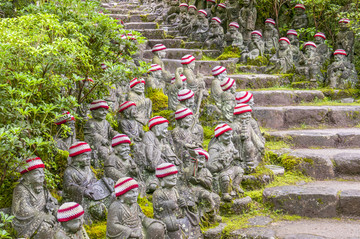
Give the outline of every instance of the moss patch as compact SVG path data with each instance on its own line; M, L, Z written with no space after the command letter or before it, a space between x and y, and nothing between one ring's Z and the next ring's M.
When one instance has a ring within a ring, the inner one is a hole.
M106 238L106 222L100 222L90 225L85 225L85 228L89 237L89 238L104 239Z
M240 58L241 51L236 47L229 46L225 48L223 53L218 57L217 56L216 60L226 60L230 58Z
M148 198L144 197L143 198L139 197L138 199L138 203L141 208L143 212L147 217L152 218L154 217L153 209L153 205L150 198L150 201Z
M162 90L158 89L152 89L148 88L147 90L146 97L150 99L152 102L153 103L152 108L153 113L155 114L159 112L167 109L168 105L168 96L165 95Z
M269 60L265 57L263 56L259 56L254 59L248 59L247 64L248 65L261 66L265 66L269 64Z

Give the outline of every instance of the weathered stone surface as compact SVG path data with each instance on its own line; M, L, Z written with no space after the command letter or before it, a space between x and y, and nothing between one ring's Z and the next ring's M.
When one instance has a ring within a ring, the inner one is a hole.
M245 65L237 67L238 71L241 72L247 73L262 74L265 72L266 66L254 66L248 65Z
M349 207L347 206L341 206L340 199L341 192L345 190L343 205L347 205L353 201L360 199L360 194L359 192L360 182L327 181L318 181L310 183L301 186L285 186L268 188L263 191L264 201L271 203L275 209L283 210L286 213L309 217L315 217L326 218L339 216L348 213ZM360 216L360 214L357 214L360 210L355 210L352 215L356 216Z
M163 44L168 48L179 48L181 45L181 40L179 39L148 39L147 49L152 49L153 46L157 44Z
M201 50L196 49L192 49L174 48L167 48L166 53L166 59L173 59L178 60L182 58L184 56L188 54L190 54L194 56L197 60L200 60L202 58L203 54ZM143 57L148 59L152 59L153 55L152 51L150 50L145 50ZM166 61L165 59L164 61Z
M265 165L265 167L271 170L274 174L275 175L283 175L285 173L285 169L283 167L275 165Z
M249 209L249 205L252 201L252 199L248 196L243 198L237 199L235 199L231 202L225 203L227 202L221 202L220 209L220 211L224 214L234 214L239 215L245 212Z
M359 144L360 140L360 128L335 128L333 129L322 129L300 130L276 131L267 133L272 137L278 140L282 140L287 142L298 148L319 147L342 148L352 148L360 146Z
M161 29L131 29L140 32L145 37L149 39L165 39L165 35L163 30Z
M193 49L197 48L199 49L203 47L203 43L201 42L185 42L185 44L184 48L189 49Z
M146 17L142 15L137 15L119 14L106 14L109 16L115 19L118 19L124 21L125 23L138 22L145 22L150 20L148 19L154 19L155 17L155 15L151 14L146 15Z
M339 210L343 216L356 216L360 215L360 189L348 189L350 190L345 190L341 191L340 196L340 201Z
M275 233L272 229L260 227L253 227L251 228L241 229L231 232L228 238L235 239L275 239L276 237Z
M204 239L219 239L221 238L223 234L222 232L223 230L226 226L226 224L224 223L220 223L217 227L213 228L212 228L208 230L203 233L204 237Z
M307 126L316 126L325 125L333 127L351 127L357 125L360 119L360 106L289 106L285 107L254 107L254 116L262 127L278 129L285 128Z
M128 23L125 23L125 29L156 29L157 25L155 22L132 22Z
M316 99L323 99L324 95L321 91L315 90L297 90L293 91L281 90L277 90L273 91L251 91L254 96L255 102L257 106L271 106L292 105L300 103L308 102L312 102Z
M325 237L313 235L307 234L298 234L294 235L290 235L283 238L286 239L330 239Z
M263 226L267 225L273 221L274 220L269 217L262 216L258 216L253 218L248 219L249 225L254 226Z

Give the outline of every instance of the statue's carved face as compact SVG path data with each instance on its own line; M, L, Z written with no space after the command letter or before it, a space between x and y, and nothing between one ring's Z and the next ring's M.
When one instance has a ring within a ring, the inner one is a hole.
M295 41L297 38L295 35L290 34L288 35L287 36L287 37L290 41L291 43Z
M314 40L315 44L323 44L325 40L321 37L317 36L317 38L316 36Z
M185 118L181 119L181 127L186 129L190 127L192 124L193 120L193 116L191 115L187 116Z
M310 45L306 46L305 51L305 52L307 56L311 56L316 52L316 48L312 46L308 46Z
M237 28L233 26L229 27L229 31L232 35L233 34L237 32Z
M158 70L153 72L152 71L152 75L153 77L159 79L157 78L162 78L162 71L160 70Z
M250 0L243 0L243 3L245 6L249 6L250 4Z
M161 186L165 188L171 188L175 186L176 186L177 180L177 174L174 174L167 176L161 179Z
M126 204L131 205L135 203L137 203L138 194L139 194L138 188L134 188L122 195L121 196L121 200Z
M183 13L187 12L188 10L189 9L185 6L181 6L183 7L180 7L180 12Z
M335 61L338 62L344 61L346 57L345 55L338 54L334 56Z
M218 79L221 81L225 78L227 78L227 71L224 71L224 72L218 75Z
M196 10L194 8L190 8L188 11L189 14L194 15L196 14Z
M42 168L39 168L32 170L24 174L24 178L27 183L31 185L35 192L38 193L42 192L43 188L44 180L45 180L44 169Z
M253 107L255 105L253 96L247 104L251 107Z
M136 84L134 87L133 86L131 90L138 94L140 94L144 93L145 89L145 87L143 83L138 83L140 84Z
M195 101L194 97L192 97L184 101L184 103L187 108L191 108L195 105Z
M285 41L283 41L283 40L279 42L279 49L281 50L285 50L289 48L289 44Z
M192 70L196 69L195 68L195 61L192 61L189 65L188 63L188 68Z
M205 168L206 161L206 157L203 155L199 155L198 157L197 155L198 164L198 168L200 169Z
M166 51L164 50L160 50L162 51L158 51L157 54L160 59L165 58L166 54Z
M202 20L206 18L206 16L204 14L200 13L198 13L198 17L197 15L198 19Z
M83 215L79 217L66 222L62 222L61 225L71 233L74 234L80 230L82 230L81 229L83 225L84 220L83 219Z
M236 92L237 87L236 83L236 81L230 89L229 89L232 94L235 94Z
M339 23L340 29L343 30L347 30L348 28L348 23L342 22L343 23Z
M131 150L130 149L130 144L126 143L122 143L124 144L120 144L114 147L115 153L118 156L123 159L127 159L131 156L129 156Z
M301 15L305 13L305 10L301 8L296 8L295 11L296 16L297 15Z
M229 131L228 131L224 133L218 137L219 142L223 143L223 144L227 145L231 143L232 135L232 130L231 130Z
M258 34L252 34L251 37L252 41L254 42L258 42L262 39L261 38Z
M157 138L162 139L167 137L168 133L168 123L162 123L164 124L156 125L152 128Z
M265 28L266 30L270 30L274 28L274 25L270 23L265 23Z
M137 114L137 107L135 106L130 106L130 107L124 110L123 112L125 116L125 118L134 118Z
M207 8L210 8L216 4L213 2L208 1L207 4Z
M99 120L105 120L106 118L107 113L108 115L108 110L104 108L98 108L100 109L92 110L91 113L94 119Z
M73 165L78 167L83 168L87 166L90 166L90 154L92 153L88 152L85 152L81 154L74 157L72 157L72 163Z
M68 132L67 133L67 134L69 137L73 135L74 135L75 129L75 121L73 120L69 121L67 121L66 124L71 130Z

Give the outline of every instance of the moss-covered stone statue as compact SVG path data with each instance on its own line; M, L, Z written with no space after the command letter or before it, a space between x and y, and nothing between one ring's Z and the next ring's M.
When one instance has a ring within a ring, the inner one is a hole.
M230 78L224 78L221 83L222 92L221 97L221 109L222 115L224 120L229 123L233 121L233 110L235 106L235 101L236 83L234 79Z
M207 0L207 5L205 10L207 14L208 18L209 19L210 19L215 16L216 8L216 1L214 0Z
M177 26L177 30L180 32L178 33L181 37L182 36L186 35L185 31L189 25L190 23L190 19L188 13L188 4L184 3L182 3L179 5L180 9L179 18L179 22Z
M209 153L205 150L201 148L196 148L190 152L191 158L191 162L188 168L184 170L184 175L186 179L188 187L190 188L191 193L195 196L195 200L198 206L199 215L203 225L213 224L222 221L221 217L219 214L220 201L220 197L217 193L213 192L213 177L211 173L207 167L206 169L206 164L209 159Z
M245 48L242 35L239 30L239 26L238 23L234 22L232 22L229 24L228 31L225 35L224 39L226 43L226 46L230 46L238 48L241 52Z
M56 118L55 125L56 123L58 129L57 132L56 136L54 138L57 144L57 148L64 151L67 151L71 145L77 141L76 139L75 124L75 117L70 114L71 113L67 111L62 114L62 116L57 119ZM70 128L68 129L70 130L63 131L66 129L62 126L65 125Z
M224 47L225 47L224 36L224 31L222 25L221 27L221 23L222 21L217 17L213 17L211 20L210 25L209 32L208 30L207 36L205 40L205 47L209 49L215 49L223 51Z
M239 17L239 12L240 6L239 1L235 0L228 0L227 5L227 13L229 22L237 22Z
M109 156L110 150L111 140L118 132L113 129L110 124L106 119L108 112L109 107L106 101L102 100L96 100L91 103L90 107L92 118L87 121L84 127L84 135L85 141L89 143L89 144L95 152L93 153L94 157L92 163L95 168L100 168L105 159Z
M276 51L276 50L278 47L279 33L277 29L276 28L276 22L272 18L268 18L265 22L265 29L263 33L263 38L265 45L265 49L264 53L267 54L271 54Z
M137 107L137 114L136 118L138 122L140 122L144 125L147 123L151 116L152 112L152 101L148 98L146 98L144 93L145 91L145 81L142 79L134 78L134 79L130 81L130 92L128 93L127 100L135 103Z
M240 62L246 63L248 59L251 59L252 60L260 56L262 56L264 55L265 47L264 43L262 39L262 33L259 31L253 31L251 34L251 40L247 45L247 49L246 49L241 53Z
M299 65L300 66L296 67L296 72L299 74L303 75L307 78L305 79L310 79L310 81L318 82L319 85L323 84L324 80L323 73L322 75L321 68L321 57L316 53L317 45L313 42L306 42L304 45L305 53L301 55L300 59L299 60Z
M252 172L259 164L262 160L262 156L264 155L265 151L265 141L262 136L259 136L255 131L251 123L252 116L251 115L252 110L250 106L246 104L237 104L234 108L234 122L232 125L234 132L233 142L237 149L240 153L240 157L243 163L243 166L247 172Z
M44 185L45 179L44 170L45 166L39 157L36 157L24 160L20 168L20 172L22 176L19 183L14 187L12 202L11 213L14 217L13 222L13 226L17 233L18 238L27 238L44 239L51 238L54 234L54 230L57 226L56 213L58 203L56 199L52 197L49 191Z
M290 41L291 45L290 46L293 56L293 60L295 65L298 65L298 62L300 58L301 54L299 47L299 43L298 34L296 31L297 30L289 29L287 33L287 37Z
M206 37L207 37L207 33L209 29L209 25L207 17L207 14L205 10L199 10L197 15L197 19L192 24L192 30L191 37L190 37L192 40L201 42L205 41Z
M181 67L176 69L175 77L174 77L169 86L166 93L168 97L168 109L174 111L176 111L177 107L180 103L178 99L178 92L183 89L186 89L187 85L186 80L187 80L185 76L182 74L181 73L183 72L183 68Z
M164 90L166 84L164 79L163 78L163 74L161 66L160 66L157 64L151 64L151 65L148 71L148 76L146 79L146 85L145 83L146 88Z
M239 151L235 147L232 141L232 129L229 125L225 124L219 124L215 129L215 136L209 144L209 152L210 158L207 164L207 167L213 175L216 181L217 185L217 191L221 193L223 201L231 201L232 199L237 197L239 193L244 193L240 186L243 177L244 171L241 166L240 161L240 156Z
M189 158L189 151L202 146L203 138L204 138L203 133L203 129L200 124L196 124L193 112L187 108L181 108L175 112L175 117L177 125L171 132L175 145L175 151L180 159L182 160L184 164L189 164L188 160Z
M198 18L197 16L198 14L196 6L192 5L191 4L188 8L188 21L187 25L183 25L182 32L184 33L181 35L186 36L190 37L193 31L193 30L192 26L194 25Z
M269 65L267 67L265 71L272 74L275 73L286 73L292 70L294 65L292 52L290 46L291 44L288 38L284 37L283 37L279 39L279 49L270 59Z
M176 108L176 110L183 108L188 108L192 111L194 112L196 110L195 107L196 107L195 102L194 92L192 90L188 89L183 89L179 91L177 97L178 95L178 99L179 103Z
M334 52L334 56L335 60L328 68L327 74L326 85L330 87L331 88L335 88L344 89L355 88L355 87L358 82L358 80L357 73L353 64L346 59L347 55L346 51L342 49L339 49Z
M325 34L320 32L319 32L314 35L314 43L315 43L317 47L316 50L317 55L319 56L321 61L320 64L323 65L326 61L330 60L331 53L329 48L325 42L326 38Z
M166 71L165 66L162 60L162 59L166 57L166 46L162 44L157 44L153 46L152 51L154 55L152 60L152 64L156 64L160 66L162 74L160 78L164 80L162 81L168 82L170 81L172 77L170 73L171 72Z
M339 22L340 31L337 33L336 38L336 49L342 49L346 52L348 57L348 61L353 62L355 36L354 32L350 29L349 24L350 26L350 20L348 19L341 19Z
M224 3L219 3L216 8L215 16L222 20L220 24L223 29L224 33L227 33L229 21L228 18L227 5Z
M177 183L178 173L176 166L170 163L165 163L157 166L155 174L160 181L160 187L154 192L152 200L154 211L154 218L163 221L166 225L167 232L170 239L195 238L203 238L199 225L200 221L197 213L190 200L186 200L180 193L176 187Z
M223 81L223 79L227 78L227 72L225 67L221 66L217 66L212 69L212 74L214 78L212 81L211 86L211 92L210 96L211 98L215 103L216 106L220 111L221 107L221 95L223 91L222 90L221 85L221 81Z
M90 166L91 147L85 142L77 142L70 147L69 150L70 161L64 173L63 182L64 193L63 197L65 201L75 202L83 206L85 210L84 218L87 224L91 224L95 220L102 220L106 216L107 208L113 198L113 182L111 179L104 177L98 181Z
M57 229L55 234L54 239L89 239L89 237L83 226L84 224L84 212L83 208L80 204L73 202L66 202L60 206L57 212L57 219L60 225Z
M305 11L307 10L303 4L296 4L294 8L295 14L293 17L293 19L290 25L295 29L306 28L307 28L308 24L308 18Z
M137 202L139 191L138 192L139 185L137 181L130 177L123 177L116 182L115 189L116 199L110 206L107 218L106 234L107 238L114 239L131 239L135 238L140 239L166 239L166 231L164 223L158 220L152 219L145 216Z
M256 2L256 0L244 0L243 2L244 6L240 9L238 22L241 28L241 32L246 43L250 42L251 33L255 30L255 26L257 17Z

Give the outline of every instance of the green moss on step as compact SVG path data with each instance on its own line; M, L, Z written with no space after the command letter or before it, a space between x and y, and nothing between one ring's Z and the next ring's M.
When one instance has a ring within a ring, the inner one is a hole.
M248 65L261 66L265 66L269 64L269 60L266 57L262 56L258 56L257 58L253 59L248 59L247 64Z
M91 225L85 225L85 228L89 237L90 238L105 239L106 237L106 220L105 222L101 222L95 223Z
M148 88L147 90L146 97L147 97L151 100L153 104L152 106L152 110L154 114L167 109L168 105L168 97L164 94L162 90L158 89L152 89Z
M141 208L143 212L147 217L152 218L154 217L153 209L153 205L151 201L151 198L150 200L146 197L140 198L142 197L138 197L138 203Z
M240 52L239 48L230 46L225 48L223 53L218 57L215 59L220 60L226 60L230 58L240 58L241 50Z

